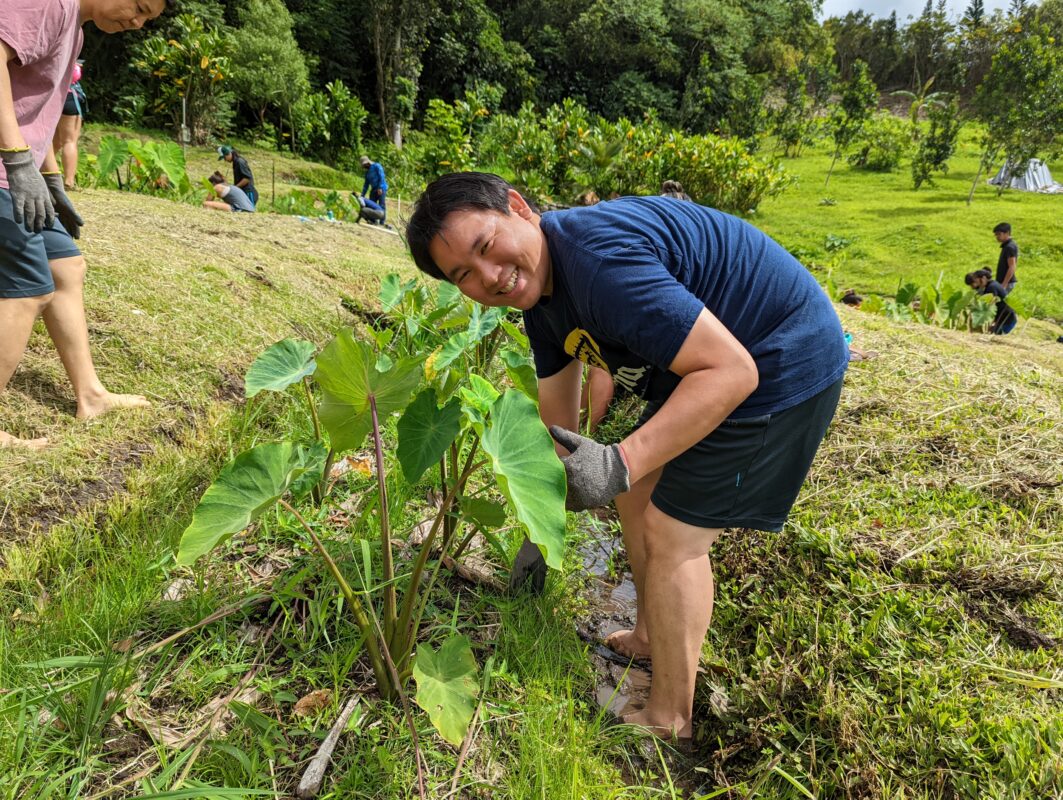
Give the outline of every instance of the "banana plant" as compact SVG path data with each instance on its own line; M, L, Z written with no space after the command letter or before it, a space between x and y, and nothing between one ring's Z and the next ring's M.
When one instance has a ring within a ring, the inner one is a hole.
M300 383L313 430L313 441L265 443L237 456L206 491L181 539L176 561L191 566L263 515L279 508L297 521L330 572L361 635L382 697L401 700L411 675L418 681L418 699L448 742L471 720L469 692L478 686L467 666L473 659L469 643L446 641L437 653L420 645L414 654L422 619L446 556L459 557L476 530L490 534L512 517L519 531L540 547L550 568L561 566L565 527L565 473L531 396L535 378L520 347L522 336L500 309L483 309L442 286L434 298L422 285L390 277L384 281L381 298L385 313L367 341L344 329L319 354L310 342L288 339L271 346L250 366L244 383L249 400L264 391L283 392ZM327 495L331 465L339 454L361 447L368 437L374 454L377 509L375 529L358 530L363 558L338 563L314 522ZM398 570L391 542L396 533L390 517L389 488L401 480L409 488L430 480L442 496L427 534L411 563ZM381 574L373 576L368 543L377 540ZM385 448L385 430L394 416L397 445L392 452ZM506 502L498 504L485 495L495 486ZM516 338L516 347L502 347L502 332ZM352 565L357 574L354 587L347 574Z

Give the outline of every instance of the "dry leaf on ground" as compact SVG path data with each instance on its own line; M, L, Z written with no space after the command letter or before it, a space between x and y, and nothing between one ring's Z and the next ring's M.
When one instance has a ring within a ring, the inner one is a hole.
M297 716L308 716L328 706L331 701L331 691L326 689L312 691L301 698L297 701L293 709L293 713Z

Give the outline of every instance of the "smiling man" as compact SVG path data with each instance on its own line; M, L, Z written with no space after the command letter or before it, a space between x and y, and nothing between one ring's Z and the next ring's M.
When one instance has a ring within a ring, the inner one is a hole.
M521 308L536 363L541 416L557 442L567 473L569 509L587 509L616 501L637 592L636 627L610 635L605 644L624 656L653 658L653 679L648 706L624 718L662 735L690 736L695 674L712 611L714 588L709 549L725 527L780 531L835 410L849 356L834 307L809 273L779 245L744 221L694 203L661 197L625 198L585 208L536 214L515 189L495 175L463 172L438 178L421 195L406 232L416 266L431 276L453 282L464 295L487 305ZM618 384L650 401L637 429L617 445L604 446L577 434L582 361L608 370Z
M162 12L167 0L2 0L0 7L0 392L5 388L24 352L36 316L42 316L73 386L79 418L91 418L116 408L149 406L144 396L112 394L99 382L90 352L83 300L85 261L73 240L79 237L83 221L67 196L51 144L83 38L81 27L90 20L107 33L138 29ZM46 439L19 438L0 429L0 446L46 446Z

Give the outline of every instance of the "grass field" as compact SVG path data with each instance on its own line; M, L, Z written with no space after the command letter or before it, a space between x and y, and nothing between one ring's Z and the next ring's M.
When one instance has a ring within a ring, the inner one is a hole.
M822 274L830 267L839 286L855 288L858 293L894 294L900 281L962 289L965 273L985 266L995 272L999 248L991 229L1001 221L1010 222L1021 253L1017 268L1019 284L1013 295L1028 314L1063 322L1063 242L1059 235L1063 196L1010 191L999 195L983 173L971 205L965 203L981 155L974 130L966 129L947 176L935 178L936 186L913 190L907 159L895 173L874 173L850 167L840 160L826 189L824 183L832 155L826 143L807 150L799 159L782 159L782 165L798 179L797 185L763 204L751 220Z
M1025 328L1008 337L961 334L838 308L846 329L881 358L851 366L837 417L789 524L780 535L730 530L714 550L718 595L697 702L698 751L691 757L661 756L622 728L607 728L593 701L595 680L575 625L587 611L578 595L583 573L574 550L541 599L516 599L455 583L433 599L430 628L457 627L474 639L480 665L493 658L480 727L465 756L434 737L425 715L417 714L430 797L493 798L1047 798L1063 797L1063 659L1063 431L1063 347L1044 341L1050 326ZM414 746L398 712L373 698L357 639L316 559L292 541L291 520L276 514L225 548L226 557L192 571L174 566L173 549L203 488L230 455L303 425L295 396L242 403L242 373L255 354L275 340L292 334L323 343L336 328L357 323L340 304L345 295L372 306L380 274L410 268L398 238L361 226L308 224L291 217L228 215L124 193L84 190L73 197L88 221L82 243L90 265L87 305L100 374L113 389L145 392L154 409L77 424L60 366L41 328L0 407L0 420L16 434L51 436L56 446L40 454L0 453L0 798L244 797L256 790L290 797L306 763L348 696L363 693L362 709L344 736L321 797L416 798ZM820 206L822 153L791 163L802 184L764 207L754 220L792 247L823 252L827 234L853 239L834 276L863 290L890 291L897 279L883 267L910 253L906 242L876 234L876 220L916 233L924 192L912 194L901 177L871 177L840 168L831 181L836 206ZM967 210L957 174L935 192L958 191L931 220L952 238L907 277L938 279L933 262L970 252L996 252L990 229L1005 208L1026 254L1052 233L1046 210L1062 198L980 194ZM292 713L296 699L318 689L332 692L324 706L304 718ZM1049 296L1050 270L1030 257L1028 281ZM336 539L342 557L357 557L357 532ZM257 713L224 714L228 700L244 699ZM411 501L396 529L415 523L418 503ZM232 609L226 617L190 631L211 614ZM574 539L586 524L572 516ZM212 165L208 150L192 161Z

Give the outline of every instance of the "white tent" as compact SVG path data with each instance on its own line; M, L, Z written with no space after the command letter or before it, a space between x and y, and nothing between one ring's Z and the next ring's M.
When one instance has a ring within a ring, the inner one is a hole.
M1006 185L1010 188L1026 191L1049 193L1063 193L1063 186L1055 182L1047 166L1041 160L1031 158L1024 173L1015 173L1010 162L1001 167L996 176L988 181L993 185Z

